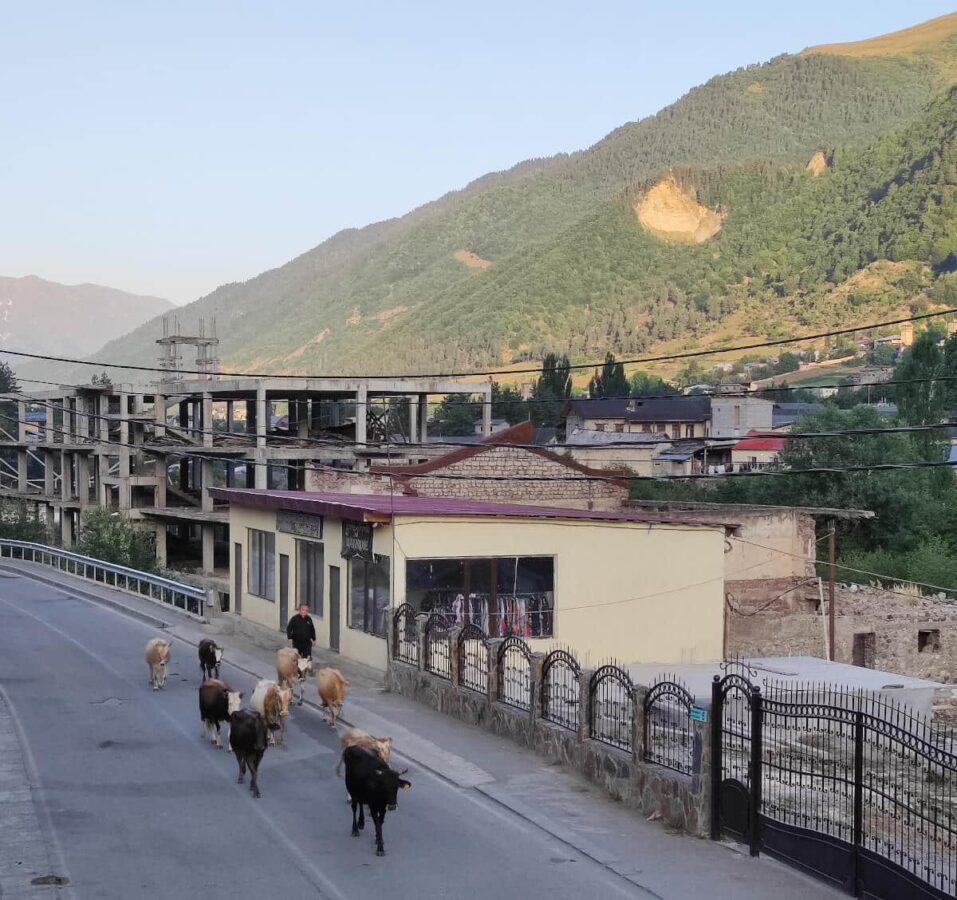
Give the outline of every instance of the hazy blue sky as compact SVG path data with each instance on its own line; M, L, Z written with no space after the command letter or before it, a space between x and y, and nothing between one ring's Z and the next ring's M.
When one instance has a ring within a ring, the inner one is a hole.
M766 0L586 2L325 2L321 0L145 2L0 1L0 275L36 274L61 282L93 281L186 303L226 281L242 280L286 261L339 230L403 213L490 170L505 168L522 159L584 148L623 122L649 115L712 75L813 44L870 37L954 10L953 0L805 0L787 5Z

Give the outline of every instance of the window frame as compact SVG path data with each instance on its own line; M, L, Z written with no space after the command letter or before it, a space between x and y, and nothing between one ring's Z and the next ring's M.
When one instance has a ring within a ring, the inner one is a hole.
M272 603L276 603L276 532L248 527L247 534L248 560L247 565L247 590L249 594Z
M348 598L346 623L348 628L381 639L386 639L388 616L392 607L392 581L391 558L387 555L373 553L373 560L368 560L361 557L353 557L348 560ZM354 595L356 588L356 572L360 564L363 578L362 623L356 623L354 611ZM384 586L372 574L371 587L371 598L369 594L370 582L370 573L374 573L384 562L385 568L384 575L385 605L377 604L378 596L377 591ZM381 609L380 632L375 630L377 609Z
M303 602L309 606L310 614L320 619L324 619L325 607L325 551L324 542L310 540L296 539L296 566L297 606ZM315 593L309 591L312 586L319 588ZM315 605L311 602L314 596L316 597ZM304 560L304 555L312 558Z

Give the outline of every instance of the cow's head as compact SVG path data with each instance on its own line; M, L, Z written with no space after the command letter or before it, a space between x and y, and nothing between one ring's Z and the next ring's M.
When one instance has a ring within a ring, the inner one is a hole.
M279 715L282 717L288 716L290 704L293 696L292 688L281 688L277 690L280 702Z
M388 763L390 757L393 740L390 736L386 738L373 738L376 753L383 762Z
M411 788L411 783L400 776L404 775L407 769L400 773L390 768L376 770L376 774L382 778L385 789L388 810L393 811L397 808L397 795L399 789L407 790Z
M171 641L164 641L159 648L159 657L164 666L169 661L172 643Z
M297 662L299 678L304 678L313 672L313 662L311 658L306 658L300 657Z
M242 709L242 705L243 693L239 691L227 691L227 711L230 716Z
M224 649L217 646L214 646L213 650L215 663L220 664L223 658L224 654Z

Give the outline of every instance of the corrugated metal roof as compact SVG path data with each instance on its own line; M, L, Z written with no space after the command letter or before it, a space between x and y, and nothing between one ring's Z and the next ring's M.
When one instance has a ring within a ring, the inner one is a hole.
M669 524L711 527L718 525L737 527L735 522L715 523L680 514L659 514L637 511L606 512L552 507L542 507L511 503L496 503L450 498L438 498L401 495L371 495L265 490L211 488L210 492L214 499L226 501L239 506L293 510L361 521L369 517L415 516L424 517L490 517L531 519L540 518L591 521L612 521L651 524Z
M568 407L577 415L584 419L622 419L635 422L653 422L676 421L680 422L707 421L711 415L711 398L707 396L681 395L674 397L638 398L612 398L608 399L576 398L568 401Z

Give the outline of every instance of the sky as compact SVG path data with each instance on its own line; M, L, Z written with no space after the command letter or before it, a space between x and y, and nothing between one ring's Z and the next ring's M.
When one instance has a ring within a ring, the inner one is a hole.
M34 275L66 283L92 282L186 303L224 283L244 280L308 250L338 231L402 214L484 174L526 159L586 148L623 123L650 115L714 75L812 45L870 37L954 11L954 0L809 0L788 4L756 0L533 2L363 2L227 0L132 2L0 1L0 276Z

